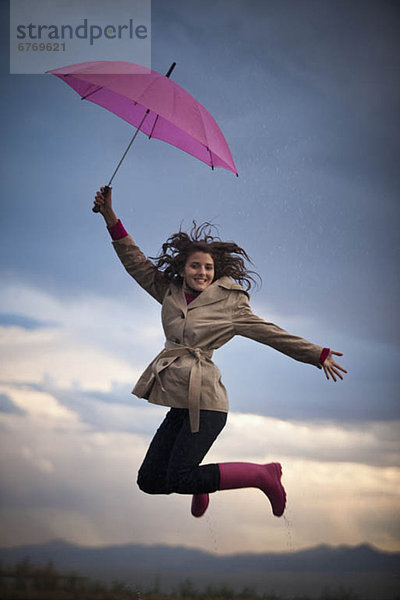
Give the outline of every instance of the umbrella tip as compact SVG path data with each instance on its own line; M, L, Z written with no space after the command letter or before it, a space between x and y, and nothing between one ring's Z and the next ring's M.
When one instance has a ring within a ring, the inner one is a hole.
M172 72L176 65L176 62L173 62L170 67L166 75L167 78L169 78Z

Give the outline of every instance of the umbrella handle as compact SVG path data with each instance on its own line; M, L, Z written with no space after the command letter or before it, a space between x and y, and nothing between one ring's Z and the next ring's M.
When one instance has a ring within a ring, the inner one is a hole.
M105 185L107 186L104 186L104 193L105 197L109 193L110 189L109 185ZM100 207L97 205L95 205L92 209L93 212L96 213L100 212Z

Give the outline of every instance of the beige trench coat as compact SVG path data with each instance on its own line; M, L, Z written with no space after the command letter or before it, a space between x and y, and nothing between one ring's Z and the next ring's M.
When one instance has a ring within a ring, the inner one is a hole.
M323 348L304 339L290 334L273 323L269 323L252 313L247 292L229 277L223 277L215 281L188 305L181 284L167 282L160 271L144 255L129 235L112 243L127 272L153 297L162 304L162 323L166 338L165 346L145 370L134 387L132 393L155 404L171 407L188 408L192 433L199 430L199 410L205 409L228 412L228 397L218 369L211 359L214 350L218 349L236 335L247 337L269 346L295 359L321 368L319 359Z

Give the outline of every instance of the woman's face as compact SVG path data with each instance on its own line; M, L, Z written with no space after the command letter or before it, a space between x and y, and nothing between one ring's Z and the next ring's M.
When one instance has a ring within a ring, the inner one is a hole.
M214 276L214 261L211 254L200 251L196 251L188 256L184 269L181 275L183 277L185 286L194 290L197 292L202 292L213 282Z

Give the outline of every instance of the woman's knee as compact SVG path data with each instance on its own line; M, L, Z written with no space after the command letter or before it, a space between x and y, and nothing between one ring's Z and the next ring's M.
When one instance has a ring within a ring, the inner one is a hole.
M138 474L137 480L137 484L140 490L144 492L149 494L153 494L157 493L156 488L155 481L145 473L144 473L141 469Z
M140 490L148 494L160 494L185 493L190 479L190 473L180 471L176 472L169 472L166 476L161 478L159 474L155 475L154 473L142 468L139 471L137 479L137 484Z
M137 480L137 484L140 490L148 494L165 494L170 493L167 489L166 482L158 480L147 473L139 469Z
M186 494L211 493L219 489L220 478L218 464L208 464L174 471L170 471L167 476L167 485L171 493Z

